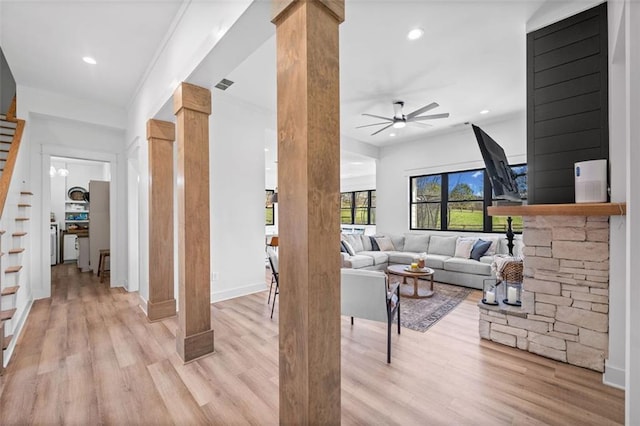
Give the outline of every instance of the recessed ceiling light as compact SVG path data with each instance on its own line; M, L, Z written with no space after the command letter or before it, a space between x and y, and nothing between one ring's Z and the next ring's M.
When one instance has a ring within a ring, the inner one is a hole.
M272 169L268 167L264 170L269 171Z
M355 162L351 162L352 165L363 165L363 162L357 161Z
M267 152L270 150L268 148L264 148L264 151Z
M420 28L414 28L407 34L407 38L410 40L416 40L420 38L424 35L424 30Z
M480 114L486 114L490 112L489 110L485 109L481 111L480 110Z
M395 137L397 135L394 133L390 133L391 138L392 137Z
M97 62L94 58L89 56L86 56L82 58L84 62L88 64L95 65L97 64Z

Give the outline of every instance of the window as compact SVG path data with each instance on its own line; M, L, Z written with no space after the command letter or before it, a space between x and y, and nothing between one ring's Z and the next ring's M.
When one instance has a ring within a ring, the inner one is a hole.
M507 217L491 217L487 215L487 207L497 200L492 193L488 177L483 169L478 169L429 175L410 177L410 230L447 230L485 232L501 232L506 231ZM526 164L519 164L511 167L516 177L516 181L522 199L526 199L527 195ZM512 226L515 232L522 232L522 217L513 217Z
M270 226L275 224L274 210L274 205L272 202L272 198L275 192L274 190L266 190L266 203L265 201L266 210L265 215L266 213L266 220L265 222L267 226Z
M448 174L447 226L448 230L464 230L483 231L484 227L484 170L451 173Z
M411 229L441 229L441 211L442 189L442 175L430 175L411 178Z
M375 190L367 190L365 191L345 192L341 194L340 209L341 207L341 224L351 224L368 225L375 224Z

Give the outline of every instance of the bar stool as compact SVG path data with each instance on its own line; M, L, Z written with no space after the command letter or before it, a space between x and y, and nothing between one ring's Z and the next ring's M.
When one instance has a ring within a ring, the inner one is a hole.
M104 276L105 272L110 274L110 269L105 269L106 261L108 257L110 261L110 249L103 249L99 250L99 256L98 275L100 278L100 283L104 283Z

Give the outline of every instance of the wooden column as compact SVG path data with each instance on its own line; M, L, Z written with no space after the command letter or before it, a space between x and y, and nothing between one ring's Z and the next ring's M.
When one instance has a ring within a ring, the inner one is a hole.
M214 351L213 331L211 327L210 286L210 229L209 196L209 116L211 112L211 92L207 89L183 82L174 92L174 111L177 117L178 167L177 174L178 210L179 280L179 303L177 341L177 350L183 361L187 362Z
M274 2L274 21L276 25L277 49L279 229L280 281L279 318L280 424L339 424L341 419L340 331L339 176L340 153L339 112L339 73L338 28L344 17L344 1L291 0Z
M176 315L176 301L174 295L174 247L173 198L173 147L175 139L175 128L174 123L151 119L147 123L147 133L149 157L149 297L147 309L147 316L150 321L155 321Z

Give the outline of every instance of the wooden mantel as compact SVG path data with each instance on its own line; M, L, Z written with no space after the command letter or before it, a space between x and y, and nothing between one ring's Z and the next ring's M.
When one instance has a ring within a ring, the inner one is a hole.
M539 215L556 216L609 216L626 215L626 203L579 203L575 204L543 204L515 206L492 206L487 208L489 216L535 216Z

